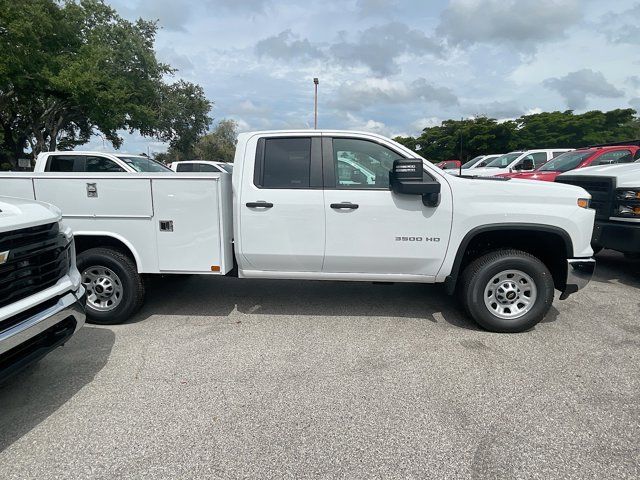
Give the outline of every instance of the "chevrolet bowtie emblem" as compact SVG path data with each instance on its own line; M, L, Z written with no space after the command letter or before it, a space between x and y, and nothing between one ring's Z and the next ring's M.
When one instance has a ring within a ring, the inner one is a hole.
M4 264L7 261L10 251L6 251L4 252L0 252L0 265Z

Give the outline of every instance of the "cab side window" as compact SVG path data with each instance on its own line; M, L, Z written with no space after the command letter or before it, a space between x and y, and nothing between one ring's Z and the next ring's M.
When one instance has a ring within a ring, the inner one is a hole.
M45 170L52 172L73 172L75 169L75 163L77 159L83 158L79 156L65 155L50 155L47 160L47 164Z
M86 156L85 159L85 167L84 171L93 173L102 172L124 172L125 170L113 161L109 159L103 157L91 156Z
M547 162L547 153L545 152L537 152L530 155L532 157L534 164L534 168L537 168Z
M176 168L177 173L178 172L193 172L194 170L194 164L190 163L179 163Z
M630 150L616 150L612 151L606 152L601 155L591 163L592 166L601 165L613 164L620 163L628 163L633 161L633 156Z
M258 149L256 161L256 170L254 174L254 182L257 186L268 189L309 189L311 182L311 138L266 138L262 147Z
M333 158L336 180L336 188L343 189L382 189L387 190L389 186L389 173L393 166L394 160L403 158L401 155L382 145L366 140L342 138L333 138Z
M220 172L220 171L215 165L205 164L199 164L199 171L202 172Z

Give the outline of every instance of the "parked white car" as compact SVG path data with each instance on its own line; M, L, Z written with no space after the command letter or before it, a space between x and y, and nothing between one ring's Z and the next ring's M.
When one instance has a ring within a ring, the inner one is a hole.
M76 266L75 249L71 229L62 223L59 209L48 204L9 197L0 197L0 382L64 343L85 323L84 292Z
M553 158L565 152L571 151L574 149L535 149L524 151L515 151L500 156L492 160L483 167L462 170L462 175L483 176L492 176L505 173L532 171Z
M169 168L174 171L179 172L212 172L233 173L233 163L199 160L193 160L191 161L179 161L170 163Z
M468 161L463 164L460 169L455 169L445 170L449 173L455 175L459 175L461 170L465 172L486 166L490 162L496 158L500 157L503 154L491 154L489 155L479 155Z
M595 264L590 243L595 211L587 208L589 196L582 188L552 183L452 176L390 139L371 133L323 130L293 130L240 133L234 158L235 174L86 174L78 176L47 172L32 174L0 174L0 192L57 203L76 235L79 269L89 294L87 306L89 318L96 323L123 322L139 308L144 298L144 274L198 273L221 276L232 271L235 261L239 278L444 283L449 293L458 292L465 309L478 324L492 331L515 332L531 328L545 316L558 289L563 299L589 283ZM109 297L102 288L105 283L114 286Z
M62 172L70 174L110 172L127 172L131 173L142 172L172 172L168 167L146 156L92 151L55 151L40 153L37 158L34 172Z

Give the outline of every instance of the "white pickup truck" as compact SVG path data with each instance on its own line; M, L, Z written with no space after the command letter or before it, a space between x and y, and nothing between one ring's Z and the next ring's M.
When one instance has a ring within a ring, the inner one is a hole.
M592 244L595 249L606 248L616 250L631 256L636 257L640 255L640 161L628 164L601 165L573 170L558 176L555 181L561 183L575 185L583 188L589 192L592 197L592 207L596 213L596 217L592 240Z
M29 364L36 361L67 340L82 326L85 320L84 305L84 290L80 283L80 275L76 268L75 252L71 229L62 225L59 210L50 205L16 198L0 197L0 382Z
M589 196L582 188L543 182L452 177L396 142L375 134L343 131L309 130L244 133L238 137L233 174L178 175L165 173L71 173L0 174L0 190L16 196L41 199L59 205L76 236L79 269L88 292L88 316L96 323L124 322L142 303L145 285L140 274L159 273L197 273L221 275L231 272L236 261L240 278L445 283L449 293L458 292L465 309L483 328L503 332L517 332L531 328L543 318L553 302L554 289L562 292L561 299L583 287L590 279L595 265L590 244L595 212L588 208Z

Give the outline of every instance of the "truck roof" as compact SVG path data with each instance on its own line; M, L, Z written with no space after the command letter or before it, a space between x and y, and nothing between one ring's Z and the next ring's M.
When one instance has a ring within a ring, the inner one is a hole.
M145 156L138 154L132 154L124 152L109 152L103 151L83 150L63 151L55 150L57 151L42 152L37 156L42 156L54 154L75 155L110 155L117 156L142 157L146 158Z

